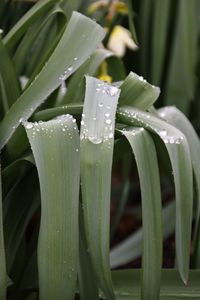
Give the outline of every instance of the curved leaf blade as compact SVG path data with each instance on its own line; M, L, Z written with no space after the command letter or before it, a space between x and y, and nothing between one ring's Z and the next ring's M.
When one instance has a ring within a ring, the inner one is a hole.
M82 64L90 55L94 51L98 44L103 38L105 34L103 28L93 21L86 17L78 13L74 12L62 37L56 48L47 63L32 83L24 92L10 109L0 125L0 149L4 146L21 122L28 119L32 115L35 110L48 96ZM64 51L68 48L68 52Z
M170 158L175 183L176 215L176 243L177 265L181 277L184 283L187 284L188 280L190 253L191 228L192 222L193 194L193 179L192 166L189 146L185 137L181 131L150 113L148 113L129 107L120 107L117 112L118 120L128 125L135 125L144 127L149 130L158 135L162 140L164 142Z
M126 78L120 87L121 88L121 92L119 101L119 105L122 106L122 105L131 106L141 109L145 110L152 106L152 104L156 101L159 96L160 92L160 89L148 83L142 76L138 76L136 73L130 72L130 73Z
M17 23L8 33L4 38L3 41L8 50L11 50L12 48L15 44L34 21L38 18L59 0L45 0L43 1L39 1L29 10L28 11Z
M46 122L32 123L28 122L24 124L32 149L38 171L41 191L41 220L38 247L39 294L41 300L70 299L74 299L77 276L78 246L78 220L79 198L79 188L80 170L79 147L79 136L77 127L73 118L69 115L65 115L53 120Z
M195 225L194 245L195 249L194 250L196 258L195 257L196 262L195 263L198 268L200 267L200 231L200 167L199 163L200 151L200 142L199 138L191 124L184 114L175 107L166 107L158 110L159 116L165 119L173 125L180 129L184 134L187 138L191 154L193 170L194 170L195 180L197 192L197 205Z

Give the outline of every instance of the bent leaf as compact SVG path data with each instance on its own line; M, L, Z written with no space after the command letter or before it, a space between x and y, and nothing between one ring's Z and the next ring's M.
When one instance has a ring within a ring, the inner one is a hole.
M33 113L36 109L45 99L85 61L95 49L104 36L104 30L98 24L86 17L78 13L74 12L62 37L53 53L47 63L35 79L10 109L0 125L0 149L4 146L21 122L27 120Z
M41 191L41 219L38 247L39 296L41 300L70 299L74 299L77 276L78 246L78 226L79 188L80 166L79 153L79 135L75 120L68 114L47 122L32 123L28 122L24 124L32 149L38 171Z

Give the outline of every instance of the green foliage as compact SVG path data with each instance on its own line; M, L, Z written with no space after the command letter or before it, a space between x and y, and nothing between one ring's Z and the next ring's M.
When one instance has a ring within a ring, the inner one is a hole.
M125 1L76 1L64 0L14 1L8 0L0 2L0 27L3 31L0 41L0 136L1 162L0 191L0 299L18 300L75 299L103 299L198 299L200 295L199 273L200 263L200 143L197 133L183 112L187 114L193 109L190 101L198 96L196 69L198 65L198 51L199 23L197 12L197 1L180 0L176 2L159 0ZM122 217L126 214L127 203L131 204L133 217L143 223L127 237L120 240L116 239ZM172 270L163 269L164 241L175 233L175 258L171 264ZM110 270L131 262L139 256L142 260L140 269L117 271ZM108 49L117 25L123 26L129 24L130 33L118 26L118 43L113 45L112 50ZM164 107L157 110L152 106L172 103L178 107ZM140 197L132 190L133 186L141 190L141 208L138 204ZM136 43L140 48L135 52L129 51L125 54L123 46L136 49ZM124 60L120 57L117 47L121 47ZM167 203L165 195L166 191L171 201ZM115 216L109 215L114 206ZM114 246L110 253L110 243ZM120 173L120 180L115 180Z

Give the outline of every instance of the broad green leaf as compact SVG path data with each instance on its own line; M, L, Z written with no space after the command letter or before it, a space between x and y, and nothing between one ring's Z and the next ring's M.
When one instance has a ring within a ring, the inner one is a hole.
M152 105L157 99L160 93L160 89L150 84L145 80L144 80L142 76L138 76L136 73L130 72L130 73L124 81L120 87L121 89L121 93L119 101L120 106L124 105L131 106L141 109L145 109L145 110L152 106Z
M176 270L168 269L163 269L162 272L161 295L160 300L185 300L200 299L200 289L199 284L200 270L195 270L197 271L191 270L190 273L190 282L188 286L184 287L179 278ZM140 270L134 269L136 270L132 270L114 271L112 272L112 276L114 284L115 291L118 300L140 300Z
M7 279L5 254L4 243L3 223L3 219L2 204L2 196L1 171L1 164L0 167L0 267L0 299L5 300L6 300Z
M97 46L104 36L104 31L98 24L86 17L78 13L74 12L62 37L56 48L47 63L29 87L24 92L10 109L8 113L0 125L0 149L4 146L21 122L29 118L38 106L65 80L87 59Z
M185 113L188 113L189 105L189 101L193 99L194 95L194 90L196 81L195 78L195 71L197 56L196 58L197 50L197 41L198 35L196 7L196 0L188 1L184 0L178 2L178 13L174 39L172 50L172 55L169 64L169 68L167 80L166 85L165 96L165 104L168 105L174 104Z
M154 300L159 299L161 278L162 258L162 225L161 202L161 196L158 164L155 146L150 134L143 128L135 128L130 127L125 130L121 131L129 141L134 154L138 170L141 189L142 201L142 224L143 232L142 245L142 275L141 298L142 299Z
M111 267L114 268L121 266L130 262L136 259L141 256L142 250L142 227L135 232L111 249L110 257ZM163 223L163 235L164 239L168 238L174 232L175 228L175 203L174 201L167 205L165 206L163 210L163 217L162 215Z
M33 123L27 122L25 124L26 131L30 142L38 171L41 193L41 219L38 248L39 295L40 300L70 299L74 299L77 275L78 247L78 215L79 193L80 161L79 163L79 135L75 120L69 115L65 115L53 120L46 122Z
M158 118L152 114L128 107L122 107L118 109L117 117L118 115L118 120L125 124L135 126L141 126L151 131L159 136L164 143L169 155L173 172L175 188L176 208L176 250L177 266L181 277L184 283L187 285L188 279L190 256L190 248L191 232L192 218L193 196L193 179L192 166L189 146L187 140L182 132L166 122Z
M6 49L1 40L0 41L0 58L1 56L0 63L0 90L1 102L0 106L2 110L1 115L3 111L5 113L9 110L9 108L15 101L19 96L20 94L20 89L18 80L13 67L13 64L8 54Z
M60 0L44 0L42 1L37 1L37 2L17 23L9 32L4 38L3 41L9 51L13 48L18 41L25 32L33 23L36 20L51 7Z
M159 110L158 112L160 116L182 131L186 137L187 138L191 154L192 163L195 177L196 188L197 192L197 208L195 214L195 223L194 250L196 258L196 262L195 264L197 268L200 268L200 166L199 162L200 154L200 140L191 124L181 111L174 107L167 107Z
M110 216L110 201L111 175L113 151L115 118L115 115L119 93L119 88L107 84L97 79L90 77L86 77L86 90L85 99L81 124L81 170L82 196L84 220L85 231L88 249L92 263L100 288L108 299L116 299L113 292L109 261L109 238Z
M167 30L169 25L169 21L170 11L171 0L155 0L154 3L154 8L152 22L153 22L152 31L153 32L152 37L152 49L151 53L152 57L151 66L151 79L154 84L160 85L161 83L163 71L163 66L166 53L167 52L169 48L167 44Z
M87 62L86 61L74 75L67 85L67 91L66 95L62 98L61 104L74 103L79 103L84 100L85 84L85 74L92 76L95 75L96 72L99 66L102 62L104 60L109 57L113 55L113 53L105 49L97 49Z

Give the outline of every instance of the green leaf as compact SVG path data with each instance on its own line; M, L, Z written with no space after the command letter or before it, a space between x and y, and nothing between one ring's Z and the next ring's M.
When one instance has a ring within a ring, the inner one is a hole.
M152 105L157 99L160 93L160 89L150 84L140 76L139 77L136 73L130 72L130 73L124 81L120 87L121 89L121 93L119 101L120 106L124 105L131 106L141 109L145 109L145 110L152 106Z
M194 172L197 194L197 208L195 214L195 219L194 250L195 254L196 258L195 257L196 262L195 264L198 269L200 266L200 210L200 166L199 162L200 152L200 142L199 138L191 124L181 111L174 107L167 107L159 110L158 112L160 116L161 117L165 119L171 124L175 126L183 132L186 137L187 138L191 154L192 164Z
M5 243L6 252L7 270L10 275L18 250L23 239L28 225L32 217L39 207L39 195L38 190L39 190L37 177L34 169L29 167L28 172L25 173L23 177L19 176L19 177L15 184L6 196L4 200L3 206L4 214L4 221ZM20 173L19 164L18 169L19 175L21 175ZM18 201L15 200L18 199Z
M87 244L93 267L100 287L108 299L116 299L113 292L109 260L109 238L110 216L110 199L111 175L114 137L115 115L119 93L119 89L113 86L108 85L101 81L91 77L86 77L86 90L81 127L81 171L82 193L82 197L84 218L84 222Z
M36 113L32 116L31 120L36 121L42 120L45 121L49 120L57 116L64 114L71 114L76 116L81 115L83 108L83 104L82 104L76 103L78 104L72 104L59 107L51 108L40 111Z
M136 259L141 256L142 250L142 227L118 244L113 248L112 249L110 255L111 267L114 268L121 266L130 262ZM164 207L163 212L163 236L165 240L167 238L174 232L175 228L175 203L174 201Z
M167 32L169 24L170 9L171 1L169 0L155 0L154 3L154 8L152 22L153 22L152 29L153 34L152 35L152 49L151 54L152 52L151 73L151 79L154 84L160 85L161 83L163 71L163 66L166 53L167 52L169 48L167 44Z
M45 17L41 19L41 18L30 27L27 31L20 43L16 51L13 59L15 67L15 71L16 70L18 74L21 74L27 64L27 55L28 55L31 48L33 47L34 51L31 56L31 61L29 56L28 61L29 65L35 62L33 58L33 53L35 56L35 50L33 46L35 41L38 42L39 39L40 41L40 45L44 47L44 46L41 41L41 36L43 32L46 28L46 26L49 32L49 28L48 25L52 26L52 25L51 21L56 19L57 18L61 18L65 20L66 20L64 13L59 6L55 6Z
M135 126L142 126L158 135L164 143L169 155L173 172L175 186L176 202L176 243L177 265L181 278L186 285L188 281L190 254L190 246L191 232L192 218L193 196L193 179L192 166L189 146L187 140L183 134L183 133L171 125L149 113L144 112L130 107L122 107L118 109L117 117L118 115L118 120L125 124Z
M4 243L3 223L2 202L2 196L1 171L1 164L0 167L0 267L0 299L5 300L6 300L7 279L5 254Z
M161 295L160 300L186 300L199 299L200 295L199 278L200 274L200 270L196 271L192 270L190 272L190 284L186 287L183 286L179 278L176 270L168 269L163 269L162 272ZM140 300L140 270L134 269L136 270L132 270L114 271L112 272L112 276L117 297L118 300Z
M188 113L189 105L189 101L193 99L194 95L195 81L195 71L197 59L196 55L197 55L198 24L197 20L196 5L196 0L191 0L190 2L186 1L178 1L178 16L176 25L175 30L175 34L172 51L172 55L169 64L169 68L167 80L166 84L165 99L165 104L168 105L174 104L185 113Z
M104 31L98 24L86 17L78 13L74 12L62 37L55 50L47 63L32 83L10 109L8 113L0 125L0 149L4 146L21 122L29 118L38 106L65 80L87 59L97 46L104 36Z
M79 193L80 162L79 159L79 136L77 127L74 119L70 115L66 115L47 122L31 123L26 121L25 126L26 130L32 149L38 171L41 191L41 220L38 247L39 294L41 300L69 299L74 299L77 276L78 246L78 215Z
M13 65L9 56L6 49L1 40L0 41L0 58L1 56L0 63L0 94L2 99L2 103L1 105L4 112L5 113L7 112L9 108L15 101L19 96L20 94L20 89L18 80L14 70Z
M87 242L84 225L83 216L83 210L80 204L79 223L80 233L79 238L80 242L79 263L78 280L79 284L79 291L81 300L89 300L87 299L98 300L99 298L99 294L98 287L93 268L91 263L90 256L88 251Z
M9 32L4 38L3 41L6 47L9 51L13 48L18 41L26 31L33 23L36 20L51 7L60 0L44 0L42 1L37 1L37 2L17 23Z
M162 226L161 203L161 198L160 183L156 151L154 143L149 133L142 128L131 128L121 131L129 141L134 154L138 170L140 182L142 198L142 224L143 230L142 269L142 284L141 299L150 299L154 300L159 299L161 278L162 256Z
M151 31L151 26L150 26L152 18L152 14L153 0L142 0L140 4L140 16L139 33L140 37L139 41L140 49L140 63L142 71L143 76L147 78L149 74L148 70L150 54L150 47L149 47L152 36Z

